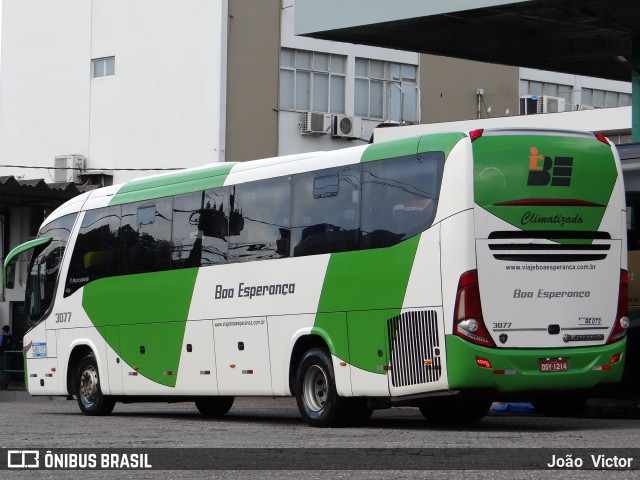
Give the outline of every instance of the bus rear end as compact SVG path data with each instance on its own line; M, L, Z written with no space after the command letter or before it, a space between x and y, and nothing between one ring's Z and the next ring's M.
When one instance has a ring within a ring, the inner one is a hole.
M601 135L567 132L496 130L473 132L471 136L474 161L474 215L476 268L460 275L455 307L453 333L448 339L449 384L452 389L493 391L493 398L551 398L560 394L586 394L597 387L618 382L622 374L625 354L627 317L626 224L621 170L615 148Z

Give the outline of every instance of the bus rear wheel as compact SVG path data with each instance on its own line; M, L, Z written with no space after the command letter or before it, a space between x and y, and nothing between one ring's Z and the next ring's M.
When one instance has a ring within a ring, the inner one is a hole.
M195 400L195 405L202 415L209 418L215 418L224 416L231 408L234 402L234 397L224 396L218 396L214 397L205 397Z
M424 417L429 423L436 424L447 424L470 423L479 421L486 416L490 409L492 404L489 400L470 398L446 397L435 397L426 399L419 406L420 411Z
M90 353L81 360L78 367L76 382L76 391L77 399L80 409L85 415L94 416L102 416L109 415L112 411L115 405L115 401L110 397L103 394L100 385L100 377L96 359L93 353Z
M316 427L329 427L342 425L345 421L350 409L346 398L338 396L335 384L335 378L330 355L325 349L315 348L306 352L299 362L296 374L296 400L301 415L307 424Z
M561 396L538 399L533 402L536 412L549 417L571 417L584 415L587 411L587 400L586 396L580 395L563 395Z

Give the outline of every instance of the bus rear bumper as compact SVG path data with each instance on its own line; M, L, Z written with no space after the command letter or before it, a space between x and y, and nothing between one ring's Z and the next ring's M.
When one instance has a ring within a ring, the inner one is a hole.
M591 347L543 349L507 349L487 348L473 344L456 336L448 335L446 339L449 388L456 390L477 389L489 389L505 392L511 392L543 390L580 390L591 389L603 384L619 383L623 373L627 338L613 344ZM567 359L568 368L564 371L541 371L541 361L545 359Z

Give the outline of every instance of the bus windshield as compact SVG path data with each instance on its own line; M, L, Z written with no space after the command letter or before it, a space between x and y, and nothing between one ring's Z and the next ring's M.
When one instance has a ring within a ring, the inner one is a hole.
M55 292L55 288L62 259L77 214L74 213L60 218L46 225L40 231L37 238L52 237L52 241L35 249L29 267L29 271L26 288L25 303L25 313L29 321L33 323L39 322L52 304Z

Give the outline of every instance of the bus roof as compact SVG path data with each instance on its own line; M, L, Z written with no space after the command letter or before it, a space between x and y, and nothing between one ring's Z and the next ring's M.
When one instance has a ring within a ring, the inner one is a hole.
M125 183L97 189L72 199L57 209L46 222L81 210L89 199L92 206L104 198L104 204L115 205L146 200L235 184L345 165L353 164L436 149L445 151L445 156L462 138L468 138L468 132L446 132L423 135L330 151L320 151L241 162L216 163L138 178ZM503 128L503 129L485 129L482 134L488 136L511 135L546 135L579 136L586 138L595 138L591 132Z

